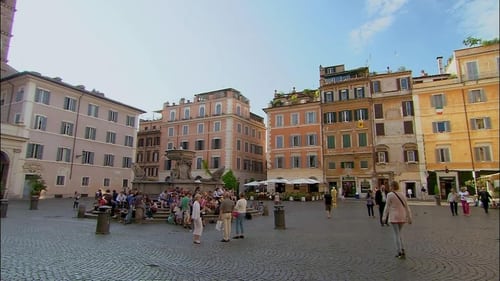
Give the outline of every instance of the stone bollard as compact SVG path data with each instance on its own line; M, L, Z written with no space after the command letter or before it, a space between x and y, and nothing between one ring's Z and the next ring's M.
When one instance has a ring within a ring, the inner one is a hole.
M143 223L144 215L144 208L140 208L140 207L135 209L135 221L136 223L141 224Z
M285 229L285 223L284 206L282 205L275 205L274 208L275 208L274 213L275 229Z
M80 204L78 208L77 218L85 218L86 209L85 205Z

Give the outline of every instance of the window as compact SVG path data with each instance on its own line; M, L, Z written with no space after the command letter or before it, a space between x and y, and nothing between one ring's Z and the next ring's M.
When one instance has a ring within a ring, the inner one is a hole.
M74 124L69 122L62 121L61 126L61 128L60 133L65 135L72 136L73 134L73 132Z
M203 159L199 157L197 158L196 159L196 169L202 169L203 165Z
M403 101L402 104L403 116L414 116L413 102L411 101Z
M361 120L368 120L368 109L364 108L362 109L358 109L354 110L355 114L355 119L356 121Z
M127 116L126 119L126 126L134 127L135 125L135 117L133 116Z
M35 118L34 129L39 130L45 131L46 129L47 121L47 117L39 115L36 115Z
M237 140L236 144L237 150L237 151L241 151L241 140Z
M217 157L212 157L212 168L216 169L220 167L220 157L215 156Z
M117 111L109 110L108 115L108 121L117 122L118 120L118 113Z
M327 91L329 92L325 92L324 95L324 102L333 102L334 100L333 92L331 91Z
M114 155L110 154L104 154L104 166L112 166L110 167L114 166Z
M106 134L106 143L110 143L115 144L116 142L116 134L117 133L113 132L108 131ZM144 140L142 139L141 139L142 141Z
M64 98L64 103L63 107L65 110L69 110L75 112L76 110L76 106L77 100L73 98L67 97Z
M485 102L486 100L486 96L483 90L481 89L473 89L475 90L470 90L468 94L469 102L472 103Z
M82 177L81 185L84 186L89 186L90 180L90 178L85 176L86 177Z
M82 164L94 164L94 152L86 151L82 151Z
M71 149L67 148L59 147L57 149L56 161L72 162L71 161Z
M291 156L291 167L294 168L299 168L301 167L300 162L300 156L294 155L295 156Z
M385 134L385 127L384 123L376 123L375 126L376 132L376 136L384 136Z
M431 96L431 106L435 108L436 109L443 109L446 104L446 100L444 94L437 94Z
M306 124L312 124L316 123L316 112L307 112L306 115Z
M307 145L312 146L317 145L317 135L315 134L308 134L307 137Z
M387 163L388 161L388 152L386 151L378 151L377 154L377 163Z
M474 154L477 162L478 161L484 162L488 161L492 161L491 153L491 149L489 145L482 145L480 146L474 147Z
M167 145L167 150L171 150L174 149L174 146L172 142L168 142Z
M450 157L449 148L446 147L436 148L436 161L441 163L450 162Z
M381 86L380 81L372 81L371 86L372 84L372 92L375 93L380 93L381 91Z
M98 106L93 104L89 104L88 107L88 116L92 116L97 118L98 116L98 111L99 107Z
M14 118L15 122L15 124L18 124L23 123L22 119L22 115L20 113L16 113Z
M276 148L284 148L284 138L281 134L280 136L276 136Z
M173 127L169 127L168 130L168 136L170 136L170 137L174 136L174 128Z
M125 168L131 168L132 166L132 158L130 157L123 157L122 160L122 167Z
M86 127L85 130L85 139L89 139L94 140L96 139L96 128L90 127Z
M471 62L467 62L466 64L467 78L465 79L470 80L477 80L479 77L477 61L471 61Z
M24 88L21 87L21 89L20 87L16 93L15 100L17 102L19 102L23 100L24 92Z
M368 161L366 160L361 160L360 163L360 168L365 169L366 169L370 166L368 166Z
M46 90L38 88L37 87L35 94L35 102L44 104L49 105L50 101L50 92Z
M188 150L189 148L189 142L187 141L182 141L180 144L180 146L183 148L181 149L185 149Z
M242 132L242 126L239 122L237 125L237 132L241 134Z
M290 137L290 146L293 147L300 147L301 145L301 136L297 135L295 135Z
M221 129L221 122L217 121L218 122L214 122L214 132L219 132Z
M437 122L432 122L433 132L436 133L450 132L451 130L451 126L449 121L441 121Z
M195 143L195 150L204 150L204 140L197 140Z
M110 185L110 179L108 178L104 178L103 182L103 186L105 187L109 187Z
M418 151L415 149L405 149L404 154L404 161L408 163L413 163L418 162Z
M241 116L241 107L238 105L237 104L236 110L236 114L239 116Z
M397 79L398 90L409 90L410 86L409 77L404 77L406 78Z
M403 122L404 130L404 134L414 134L413 125L413 121L405 121Z
M190 108L185 108L184 111L184 119L190 119Z
M339 121L342 122L348 122L352 121L352 111L350 110L339 111Z
M56 185L59 186L63 186L65 181L65 176L58 175L56 178Z
M355 93L356 99L360 99L365 98L365 94L364 87L359 87L355 88Z
M187 125L183 125L182 129L183 133L183 135L188 135L189 133L189 126Z
M490 117L482 117L480 118L472 118L470 121L471 127L473 130L490 129L491 129L491 124Z
M384 118L383 111L383 105L381 104L374 104L375 118L376 119L382 119Z
M176 112L173 110L171 111L170 112L170 117L169 121L175 121Z
M367 133L359 133L358 136L358 146L361 147L366 147L367 145Z
M143 155L143 154L144 153L140 152L138 154L137 152L136 161L138 163L142 163L144 158Z
M350 161L344 161L346 162L341 162L341 168L346 169L353 169L354 167L354 162Z
M212 149L221 149L221 139L217 138L216 139L212 139Z
M327 124L332 124L336 122L336 112L326 112L328 113L324 113L324 123Z
M218 103L215 105L215 114L217 115L221 115L222 113L222 104Z
M198 124L197 129L197 133L200 134L204 133L204 125L205 124L202 123Z
M298 125L299 123L299 117L298 113L292 113L291 116L291 122L290 120L291 125Z
M309 155L307 156L308 162L308 168L317 168L318 166L318 159L317 155Z
M204 106L200 106L199 111L199 117L205 117L205 108Z
M351 146L351 136L348 134L343 134L342 137L342 148L350 148Z
M134 143L134 137L132 136L125 136L125 138L124 145L126 146L133 147Z
M40 144L29 143L27 147L26 158L42 159L43 155L43 150L44 146Z
M335 136L327 136L327 148L330 149L335 149Z
M340 101L344 101L349 99L349 90L347 89L343 89L339 90L339 99Z
M282 156L276 156L275 159L275 168L284 168L284 157Z

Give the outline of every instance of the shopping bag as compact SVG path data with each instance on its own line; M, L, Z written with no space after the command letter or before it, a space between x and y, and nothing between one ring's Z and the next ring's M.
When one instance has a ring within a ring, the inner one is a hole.
M222 229L222 221L220 220L219 219L216 223L216 227L215 227L217 231L221 231Z

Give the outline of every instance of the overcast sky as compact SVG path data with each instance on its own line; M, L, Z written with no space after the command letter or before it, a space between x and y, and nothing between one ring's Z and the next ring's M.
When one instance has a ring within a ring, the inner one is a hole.
M263 117L275 90L289 92L294 86L298 90L319 88L319 67L343 64L349 69L367 66L373 71L382 72L388 67L395 70L403 66L417 76L424 70L431 75L438 72L436 57L441 55L446 60L454 50L464 48L462 41L469 36L490 40L499 36L499 0L358 0L344 1L322 0L112 0L17 0L13 31L8 59L10 64L19 71L36 71L46 76L63 78L65 82L75 85L81 84L104 93L107 97L147 111L141 118L152 118L154 110L160 110L166 101L178 103L180 98L192 99L195 94L226 88L234 88L250 99L251 111Z

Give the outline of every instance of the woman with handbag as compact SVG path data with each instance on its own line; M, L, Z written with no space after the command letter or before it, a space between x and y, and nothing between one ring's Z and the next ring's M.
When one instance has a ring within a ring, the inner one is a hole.
M396 258L403 259L406 257L403 240L401 232L404 224L407 223L412 224L412 216L410 208L409 208L404 194L400 190L398 182L394 181L390 185L391 192L388 193L383 215L383 221L387 221L391 223L393 231L397 252Z

